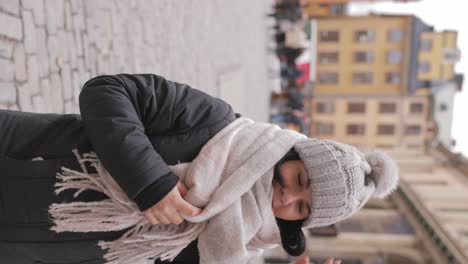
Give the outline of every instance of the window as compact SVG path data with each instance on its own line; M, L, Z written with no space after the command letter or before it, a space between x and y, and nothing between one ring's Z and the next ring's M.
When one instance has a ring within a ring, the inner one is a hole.
M390 50L388 51L387 52L387 63L392 64L397 64L401 63L402 59L402 52L399 50Z
M432 48L432 40L430 39L421 39L420 44L420 50L426 52L430 51Z
M325 5L330 6L330 12L331 16L344 15L345 15L347 7L347 3L339 3L335 4L327 4Z
M338 52L321 52L319 55L319 60L320 64L334 64L338 63L339 59L339 55Z
M353 84L371 84L373 81L373 74L370 72L356 72L358 73L353 73Z
M441 103L439 106L439 110L442 111L446 111L448 107L447 106L445 103Z
M403 32L401 29L392 29L388 31L387 38L388 42L398 42L402 41L404 33Z
M334 124L330 123L317 122L315 126L315 134L318 135L333 135L334 131Z
M377 144L376 147L378 149L390 149L394 148L394 146L390 144Z
M405 135L409 135L407 136L414 135L419 135L421 131L421 129L420 125L406 125L405 130Z
M364 43L373 42L375 39L375 31L370 29L366 30L361 30L355 31L354 36L355 43L356 42L360 43Z
M332 102L318 102L316 105L316 112L319 113L325 113L329 114L334 113L334 103Z
M392 84L396 85L400 84L401 80L400 75L400 73L396 72L387 72L385 78L387 84Z
M423 111L423 104L421 103L411 103L410 106L410 112L413 113L422 113Z
M350 135L364 135L365 131L365 125L363 124L348 124L346 128L347 134Z
M339 40L339 32L335 30L336 31L320 31L320 41L323 42L338 42Z
M442 51L442 55L443 61L442 59L443 64L453 64L459 61L460 61L461 55L460 50L451 48L444 48Z
M380 124L379 126L378 124L377 131L378 135L394 135L395 133L395 126L393 125L384 124Z
M422 145L420 144L414 143L416 144L407 144L407 148L410 149L421 149L422 147Z
M430 62L428 61L420 61L419 64L419 72L421 73L425 73L430 72Z
M366 111L366 107L365 103L348 103L347 108L347 112L350 113L365 113Z
M374 60L374 55L373 51L358 51L354 53L354 62L357 63L372 63Z
M379 106L379 113L395 113L396 111L396 104L394 103L380 103Z
M318 74L319 79L319 83L322 84L337 84L338 82L338 73L330 72L322 72Z

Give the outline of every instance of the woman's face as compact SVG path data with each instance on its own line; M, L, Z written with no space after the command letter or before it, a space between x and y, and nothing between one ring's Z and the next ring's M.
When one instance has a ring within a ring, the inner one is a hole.
M279 172L278 177L273 179L273 193L272 206L275 217L287 220L299 220L307 218L311 212L311 204L312 206L311 195L310 181L305 169L304 164L301 160L291 160L283 163L278 168Z

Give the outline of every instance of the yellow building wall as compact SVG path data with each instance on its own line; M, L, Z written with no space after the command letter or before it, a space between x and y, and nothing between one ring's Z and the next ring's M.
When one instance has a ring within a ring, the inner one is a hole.
M450 48L452 49L456 48L457 34L456 32L442 32L444 35L444 40L446 48ZM455 70L454 71L455 66L452 62L451 64L443 64L442 67L442 78L445 80L451 80L454 78Z
M307 15L305 16L312 17L319 17L330 16L331 14L331 10L330 5L313 4L311 3L304 7L303 8L303 13Z
M335 140L354 145L361 148L398 148L396 147L411 148L421 152L424 148L424 143L428 136L426 132L428 125L427 117L429 110L429 100L427 96L374 96L362 97L356 96L352 97L340 96L316 96L310 101L311 122L309 134L312 137ZM348 135L346 129L348 124L365 124L365 135ZM316 133L316 127L318 123L334 124L334 134L322 135ZM348 103L365 103L366 107L365 113L348 113ZM317 103L330 102L334 104L334 113L321 113L317 112ZM377 129L378 125L394 125L395 130L393 135L378 135ZM394 103L397 110L393 113L379 113L379 107L380 103ZM419 125L422 131L417 135L405 135L405 125ZM424 110L420 113L411 113L410 108L411 103L421 103Z
M428 51L423 51L419 52L418 57L419 62L427 61L430 62L430 70L427 72L422 72L418 71L418 79L427 81L434 80L452 80L454 77L454 63L443 63L443 49L456 49L457 32L445 31L441 32L425 32L421 34L420 39L423 40L428 40L432 42L432 48Z
M376 0L370 0L372 1L366 0L300 0L301 4L311 3L320 4L326 4L341 3L360 2L375 2ZM395 2L406 2L417 1L419 0L392 0ZM384 0L380 0L381 1L386 1ZM377 0L378 2L379 0Z
M365 16L361 17L342 17L318 19L318 37L321 31L334 30L339 31L339 42L321 42L319 38L317 41L317 59L320 52L327 51L337 51L339 54L339 60L337 64L329 65L324 65L317 61L317 77L320 72L338 72L339 78L337 85L327 85L317 82L315 92L317 94L344 94L348 93L359 94L399 94L406 90L406 80L405 76L407 69L405 60L409 47L410 25L411 17L392 17ZM357 30L365 30L372 29L375 31L375 41L368 43L357 43L354 39L354 32ZM367 64L356 64L353 59L355 51L374 50L374 62ZM373 84L357 85L353 84L352 79L353 72L373 72ZM402 50L403 61L399 64L389 64L386 62L387 56L387 51L393 49ZM387 41L387 34L390 29L400 29L405 33L401 42L392 43ZM400 72L401 76L401 80L399 85L387 84L385 81L385 72Z

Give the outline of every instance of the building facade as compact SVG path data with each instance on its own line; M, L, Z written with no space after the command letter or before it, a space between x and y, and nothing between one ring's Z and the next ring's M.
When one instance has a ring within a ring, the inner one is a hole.
M452 31L434 32L433 28L415 16L375 15L365 16L353 16L331 17L316 19L315 35L316 39L316 60L310 65L316 69L315 81L311 94L304 105L308 107L311 117L309 135L313 137L328 138L348 143L362 148L409 149L424 152L428 143L433 142L437 132L437 126L433 116L435 91L439 91L449 83L455 81L454 66L461 56L456 44L457 33Z
M461 54L460 50L457 47L457 32L451 31L444 31L440 32L422 32L420 36L420 44L418 56L419 65L418 70L418 79L422 81L439 83L437 82L453 81L455 77L454 65L460 60Z
M342 95L351 94L404 94L415 89L408 89L416 75L411 69L417 67L417 61L409 55L415 54L414 47L418 44L412 37L417 28L416 24L422 24L420 20L412 16L393 16L371 15L369 16L354 16L334 17L317 19L317 56L316 65L317 73L314 94L338 94Z
M334 16L345 15L347 11L347 5L352 2L370 2L387 1L391 0L300 0L301 4L302 4L304 13L307 17L312 18L317 17ZM395 2L414 2L419 0L392 0Z
M366 16L351 16L329 17L316 19L317 23L315 44L316 48L316 60L312 64L316 70L316 81L314 94L413 94L419 89L437 87L442 83L455 80L455 65L460 59L461 53L457 46L457 32L453 31L435 32L433 28L414 16L388 15L373 15Z
M391 148L411 149L423 152L427 141L433 137L432 129L432 123L429 118L431 109L429 98L424 90L418 95L409 96L403 95L357 95L351 96L331 95L316 95L311 99L310 110L313 118L310 127L309 135L317 138L330 139L345 142L363 149L372 148L393 149Z
M307 253L315 263L322 263L328 255L343 259L345 263L361 264L380 263L468 263L468 162L461 156L452 154L444 143L450 143L447 126L451 126L451 115L453 107L453 96L461 85L454 71L454 66L460 58L460 52L456 45L457 33L452 31L435 32L433 28L414 16L372 15L355 17L343 16L322 17L315 19L313 28L315 59L310 65L316 73L304 104L310 113L309 136L319 138L336 140L354 145L363 150L378 148L384 149L399 163L401 180L399 190L383 201L372 200L361 210L350 218L335 225L309 231ZM288 263L293 259L286 257L281 248L269 253L265 263Z

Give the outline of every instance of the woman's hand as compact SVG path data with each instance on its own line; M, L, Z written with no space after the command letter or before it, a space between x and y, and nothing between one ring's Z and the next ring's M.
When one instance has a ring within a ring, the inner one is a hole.
M307 256L302 256L295 261L290 264L309 264L309 257ZM325 263L323 264L341 264L341 260L334 260L334 258L328 257Z
M290 264L309 264L309 257L307 256L303 256L299 258Z
M330 257L329 256L324 264L341 264L341 260L334 260L334 258Z
M159 223L166 224L178 224L182 223L184 219L182 214L189 216L194 216L198 215L201 211L201 209L194 206L189 203L182 198L187 193L187 189L183 183L179 181L176 187L175 187L161 200L150 208L143 212L148 221L154 225Z

